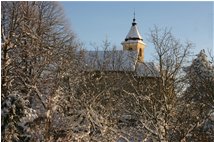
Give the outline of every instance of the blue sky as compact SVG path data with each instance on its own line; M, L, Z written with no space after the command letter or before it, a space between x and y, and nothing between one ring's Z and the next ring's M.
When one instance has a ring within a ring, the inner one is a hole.
M91 43L99 46L106 38L110 41L112 45L116 45L118 49L122 49L121 43L125 38L131 26L133 15L134 9L136 14L136 20L138 24L138 28L147 46L145 50L145 60L151 60L154 52L154 48L152 44L148 41L150 29L152 29L155 25L161 28L167 27L172 29L172 33L182 42L191 41L195 45L194 49L194 53L198 53L202 49L208 49L214 48L213 44L214 32L214 2L145 2L141 1L135 2L88 2L69 1L65 2L60 2L64 8L66 17L70 24L72 29L76 34L79 39L89 51L92 49Z

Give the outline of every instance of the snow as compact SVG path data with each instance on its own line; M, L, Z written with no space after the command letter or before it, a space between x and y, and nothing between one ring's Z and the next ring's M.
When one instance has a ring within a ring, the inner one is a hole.
M122 42L122 44L125 43L137 43L135 42L141 43L145 45L145 43L141 40L135 40L129 39L129 40Z
M21 119L21 123L25 124L26 123L31 122L37 118L38 118L37 111L31 108L27 108L29 109L25 109L24 112L26 116Z
M138 62L136 68L136 72L137 76L141 76L154 77L159 77L159 73L153 62Z
M126 39L135 38L140 38L138 39L142 40L142 38L138 30L136 25L132 26L129 32L126 37Z
M113 51L86 51L84 55L84 61L86 69L87 70L95 71L95 70L114 71L134 71L138 55L139 54L135 51L124 51L117 50Z
M89 71L123 71L134 72L136 75L137 76L141 77L145 76L150 77L158 77L159 75L159 73L157 69L154 64L155 63L149 62L138 62L138 52L136 51L130 51L116 50L114 51L86 51L83 58L84 70Z
M186 72L195 76L195 79L199 79L200 80L202 78L207 78L211 79L214 78L214 67L211 62L210 63L207 57L207 55L206 55L204 50L201 50L199 54L198 54L196 59L194 59L191 66L184 68L184 72L185 70Z

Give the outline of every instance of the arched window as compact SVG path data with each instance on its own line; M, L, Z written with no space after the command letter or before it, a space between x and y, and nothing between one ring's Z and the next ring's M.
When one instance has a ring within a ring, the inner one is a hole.
M139 51L139 55L141 58L142 54L142 49L140 47Z

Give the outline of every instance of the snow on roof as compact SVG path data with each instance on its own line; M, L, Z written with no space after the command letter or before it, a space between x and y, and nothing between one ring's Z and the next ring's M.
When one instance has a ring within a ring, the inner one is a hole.
M156 77L159 77L160 76L158 70L153 62L138 62L136 66L136 75L139 76Z
M101 70L108 71L134 71L136 62L137 61L138 53L135 51L124 51L117 50L113 51L86 51L84 54L84 62L86 70L89 71Z
M127 40L132 39L138 38L137 39L143 40L137 28L137 27L136 23L135 25L132 25L130 30L126 37L126 39L129 39Z
M126 51L120 50L116 50L114 51L88 51L84 52L83 59L84 67L85 71L124 71L133 72L137 75L135 76L144 77L144 76L151 77L158 77L159 75L158 71L153 62L138 62L138 52L134 51Z
M147 45L141 40L135 40L129 39L129 40L122 42L122 44L127 43L137 43L135 42L141 43L145 45Z

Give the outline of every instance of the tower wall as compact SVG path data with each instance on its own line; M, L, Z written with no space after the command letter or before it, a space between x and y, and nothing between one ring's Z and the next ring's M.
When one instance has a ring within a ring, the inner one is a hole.
M142 62L144 61L144 52L145 44L144 44L140 42L132 42L134 43L128 42L124 42L122 44L123 46L123 50L137 51L138 53L138 60Z

